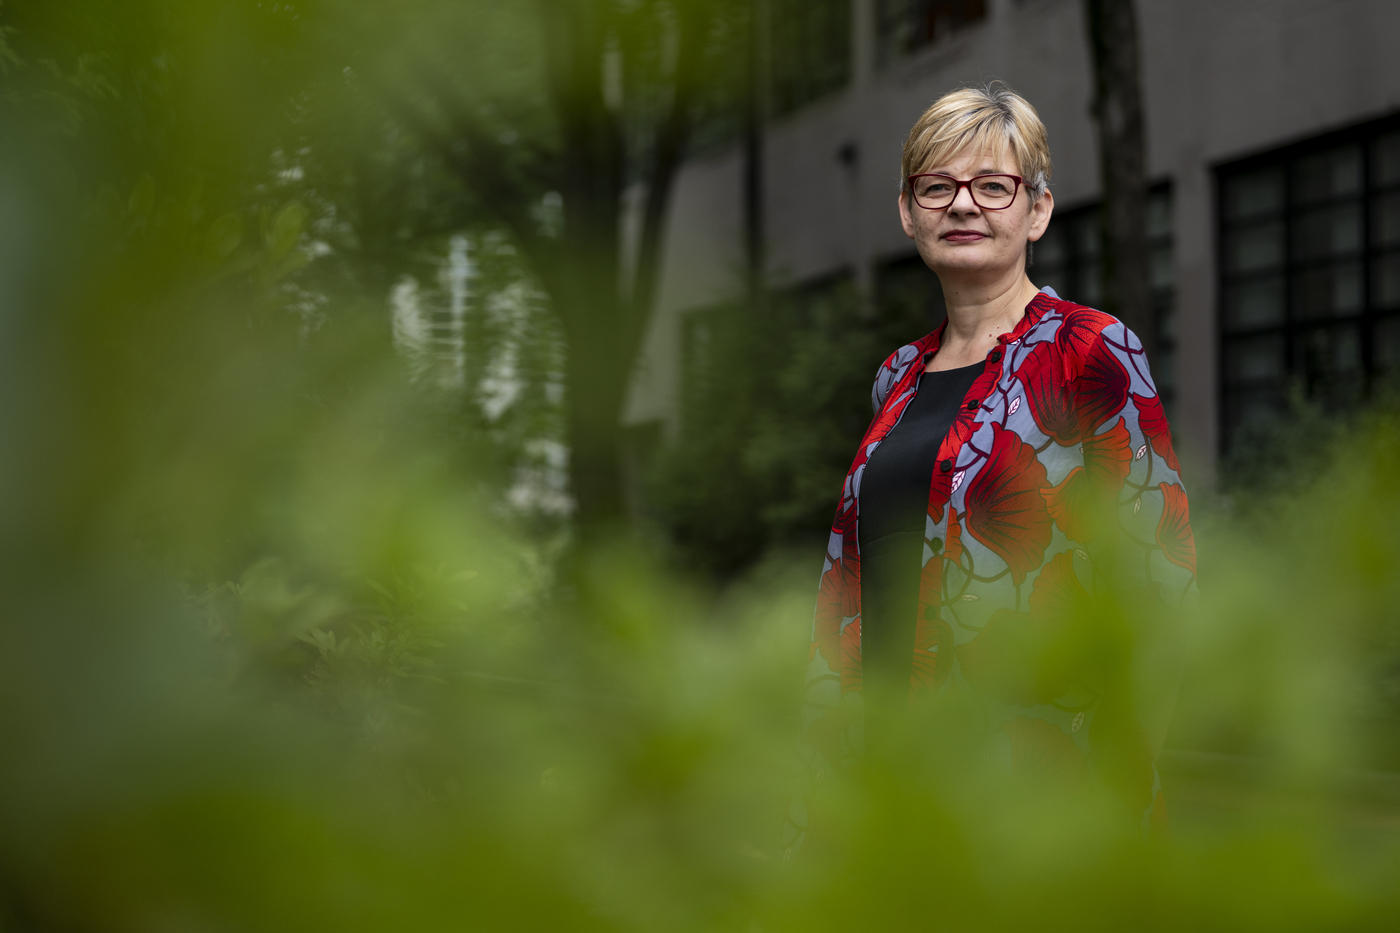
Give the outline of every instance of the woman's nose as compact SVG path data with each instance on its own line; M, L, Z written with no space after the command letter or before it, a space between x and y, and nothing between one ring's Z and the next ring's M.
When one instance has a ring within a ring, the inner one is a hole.
M965 185L959 187L952 202L948 206L947 211L951 213L965 214L978 211L979 209L972 197L970 187Z

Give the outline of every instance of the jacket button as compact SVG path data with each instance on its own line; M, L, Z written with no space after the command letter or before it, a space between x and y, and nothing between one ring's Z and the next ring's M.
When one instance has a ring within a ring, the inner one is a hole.
M951 459L945 459L940 462L939 467L942 472L947 473L951 471L953 466L953 463Z
M975 410L979 407L980 403L977 399L972 399L967 402L966 406L968 410Z
M999 362L1002 358L1002 349L996 349L991 352L989 359L994 363Z

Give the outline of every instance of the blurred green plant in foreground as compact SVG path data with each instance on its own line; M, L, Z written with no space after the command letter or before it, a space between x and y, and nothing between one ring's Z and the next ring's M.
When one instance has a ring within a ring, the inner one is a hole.
M186 12L156 4L8 4L0 188L0 406L5 610L0 630L0 928L7 930L579 930L1072 929L1371 930L1394 924L1400 812L1400 574L1400 415L1382 409L1353 421L1318 474L1238 516L1202 524L1203 610L1181 634L1191 664L1161 768L1176 840L1155 846L1125 835L1102 801L1011 785L950 754L930 776L877 768L831 793L822 844L785 858L778 843L789 794L816 565L772 558L720 591L683 579L627 540L592 551L599 607L582 623L554 581L558 534L503 506L512 477L509 438L548 435L549 400L523 410L518 428L482 416L480 402L419 378L394 344L390 294L415 253L459 232L388 213L398 199L347 220L345 162L322 153L346 151L421 181L430 171L331 107L332 134L286 103L330 53L300 43L287 4L195 4ZM547 375L558 348L547 334L528 346ZM501 290L528 279L502 271Z

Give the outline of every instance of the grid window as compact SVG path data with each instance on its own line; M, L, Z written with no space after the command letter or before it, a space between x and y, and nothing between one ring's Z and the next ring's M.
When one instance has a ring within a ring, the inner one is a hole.
M880 64L885 64L924 47L940 42L954 33L985 19L987 14L987 3L983 0L877 0L877 27L878 57Z
M1348 130L1219 169L1220 224L1222 440L1227 448L1240 428L1283 415L1294 390L1332 409L1353 405L1370 393L1377 379L1395 372L1400 360L1400 122L1392 119Z
M770 0L769 28L771 57L771 87L773 112L778 115L790 112L809 102L845 87L850 80L852 67L852 0Z
M1035 244L1030 277L1039 286L1051 286L1061 298L1091 307L1101 307L1103 302L1103 247L1099 205L1094 204L1073 210L1055 213L1042 239ZM1150 190L1148 204L1148 265L1150 293L1157 330L1157 352L1149 362L1156 385L1170 417L1174 397L1175 321L1175 294L1173 270L1172 207L1170 185L1161 183Z

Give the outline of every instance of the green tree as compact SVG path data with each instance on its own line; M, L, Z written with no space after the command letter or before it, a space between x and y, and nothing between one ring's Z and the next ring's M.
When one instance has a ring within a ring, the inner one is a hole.
M420 4L399 59L382 71L394 112L435 150L480 211L508 229L540 282L560 323L567 348L565 396L570 478L580 542L616 531L625 518L621 471L621 412L633 366L655 301L662 237L676 172L707 106L716 102L712 78L741 44L741 6L720 0L542 0L536 4ZM623 232L629 190L637 192L636 233L630 240Z

